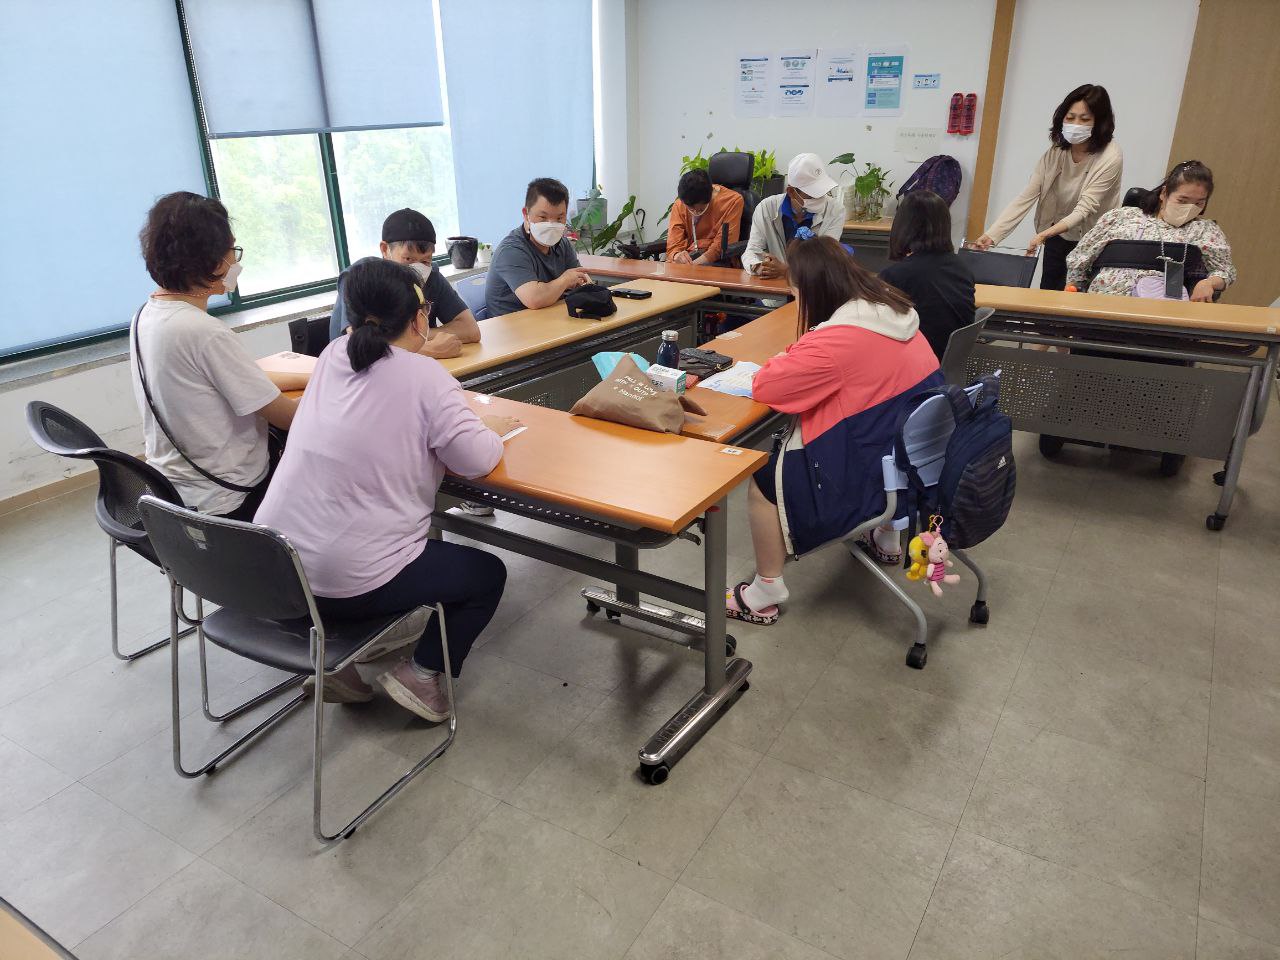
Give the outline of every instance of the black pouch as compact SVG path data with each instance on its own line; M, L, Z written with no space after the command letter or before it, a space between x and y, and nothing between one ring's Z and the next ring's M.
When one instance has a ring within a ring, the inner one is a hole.
M679 366L681 370L704 379L715 373L730 368L734 363L733 358L713 351L696 348L683 348L680 352Z
M618 310L607 287L589 282L570 291L564 296L569 316L576 318L600 319L613 315Z

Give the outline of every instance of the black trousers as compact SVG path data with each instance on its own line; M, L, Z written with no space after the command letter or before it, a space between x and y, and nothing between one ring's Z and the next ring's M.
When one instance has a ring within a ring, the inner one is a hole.
M1047 239L1043 245L1040 289L1063 290L1066 284L1067 269L1066 260L1068 255L1076 246L1078 241L1065 240L1058 235Z
M442 604L445 611L451 667L455 677L460 674L462 664L474 643L496 611L505 586L507 569L501 559L484 551L452 542L431 540L423 552L387 583L367 593L349 598L315 597L321 617L353 620L401 613L421 605ZM444 667L441 651L439 617L432 616L424 634L418 639L414 654L415 662L428 669L442 671Z

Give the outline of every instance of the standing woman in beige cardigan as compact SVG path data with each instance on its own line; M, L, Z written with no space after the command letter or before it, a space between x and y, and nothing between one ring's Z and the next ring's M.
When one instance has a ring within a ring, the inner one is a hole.
M1103 86L1087 84L1072 90L1056 109L1048 134L1052 145L1040 158L1028 184L973 245L984 251L1010 235L1034 204L1036 233L1028 245L1027 255L1034 255L1038 247L1044 247L1040 288L1062 290L1066 280L1066 257L1101 215L1119 206L1123 160L1119 146L1113 142L1114 117L1108 93Z

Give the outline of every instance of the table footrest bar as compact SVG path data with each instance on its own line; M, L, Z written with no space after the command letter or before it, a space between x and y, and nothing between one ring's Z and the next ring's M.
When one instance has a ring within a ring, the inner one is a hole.
M632 603L618 599L616 592L606 588L594 585L582 589L581 594L590 607L600 608L674 630L693 638L700 639L705 635L705 618L682 611L645 602ZM680 640L673 640L688 647L694 645Z
M639 752L641 766L673 765L713 725L730 698L748 679L753 665L745 659L733 658L727 663L725 683L713 695L701 690L656 732Z

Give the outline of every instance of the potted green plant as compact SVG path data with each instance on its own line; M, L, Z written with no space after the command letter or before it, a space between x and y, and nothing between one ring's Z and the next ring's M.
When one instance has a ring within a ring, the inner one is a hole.
M856 219L855 214L858 205L855 185L852 181L856 179L856 158L853 152L847 152L832 158L827 165L843 167L836 178L839 183L845 183L847 177L850 182L841 191L844 208L849 219Z
M602 193L602 186L598 184L591 188L586 197L577 199L575 205L575 217L584 217L584 223L590 223L597 227L602 227L607 221L607 200Z
M682 161L680 169L680 176L692 170L707 170L709 163L709 158L702 156L702 146L700 145L696 153L693 156L687 155L682 156Z
M888 177L889 171L876 164L869 163L861 174L856 177L853 184L856 202L853 219L861 221L872 221L880 219L883 214L884 203L891 195L888 187L894 185Z
M492 255L492 245L482 242L478 245L475 267L486 267L491 263Z
M633 194L628 199L618 217L609 224L602 226L593 221L591 208L578 212L571 218L569 226L577 250L594 254L603 253L616 256L616 250L611 250L624 221L634 213L636 198Z

